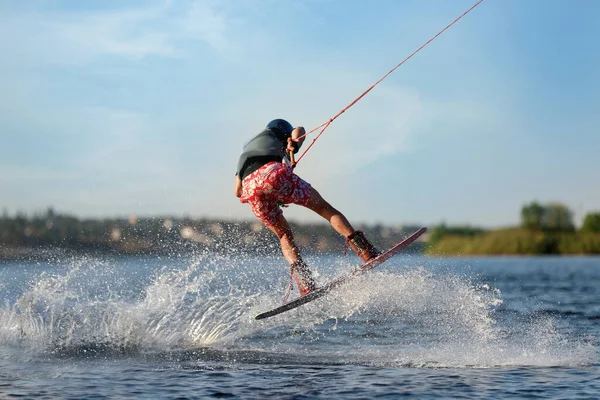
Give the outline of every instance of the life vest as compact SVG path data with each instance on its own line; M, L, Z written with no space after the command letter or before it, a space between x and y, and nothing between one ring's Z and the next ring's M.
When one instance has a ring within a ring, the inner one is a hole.
M288 155L286 154L287 142L287 136L271 129L265 129L245 144L241 155L238 162L236 174L241 178L244 166L251 158L260 157L276 159L280 161L284 159L288 160Z

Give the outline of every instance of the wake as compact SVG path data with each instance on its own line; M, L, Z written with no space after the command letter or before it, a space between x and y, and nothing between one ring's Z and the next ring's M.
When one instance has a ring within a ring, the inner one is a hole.
M550 317L527 322L516 319L497 321L497 310L503 304L499 290L460 274L444 273L422 266L370 272L337 289L325 297L291 311L264 321L253 320L256 314L280 304L287 278L283 270L275 280L273 272L280 268L280 260L236 260L210 255L202 255L193 260L185 260L187 268L174 265L145 269L127 268L117 261L86 259L74 260L62 271L41 274L14 299L8 299L0 310L0 347L18 348L31 356L86 357L146 356L169 359L175 354L204 358L208 361L232 358L251 363L290 362L416 367L483 367L517 365L555 366L589 365L596 361L593 343L568 338L561 334ZM339 260L330 276L321 276L319 281L327 281L351 268Z

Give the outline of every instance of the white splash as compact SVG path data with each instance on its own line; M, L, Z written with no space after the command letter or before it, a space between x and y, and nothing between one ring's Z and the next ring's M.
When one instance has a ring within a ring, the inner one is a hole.
M0 307L0 345L9 345L30 351L62 355L168 353L210 347L222 352L249 351L259 357L266 352L327 362L390 366L433 367L481 367L516 365L586 365L594 362L595 350L593 344L564 339L551 318L499 326L495 313L502 301L500 292L486 284L476 283L466 276L451 273L441 274L425 267L405 268L391 272L373 271L356 279L325 297L283 314L263 321L254 320L255 315L280 304L286 278L282 273L276 283L264 278L274 270L262 271L250 261L240 263L217 256L200 256L195 260L188 260L185 268L166 266L141 280L134 274L125 274L127 267L117 262L81 259L72 263L59 274L43 274L15 301ZM382 330L384 339L370 342L356 338L362 331L365 337ZM327 347L311 345L327 340Z

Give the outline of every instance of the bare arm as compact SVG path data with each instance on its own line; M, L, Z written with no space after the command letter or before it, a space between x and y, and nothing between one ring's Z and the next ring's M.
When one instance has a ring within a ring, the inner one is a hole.
M236 175L235 177L234 192L235 196L239 198L242 194L242 182L239 177L239 176Z
M305 139L303 136L306 132L304 128L305 127L299 126L293 129L291 136L292 140L297 144L295 150L289 143L287 150L288 152L292 151L295 153L298 151ZM299 139L297 138L302 137Z

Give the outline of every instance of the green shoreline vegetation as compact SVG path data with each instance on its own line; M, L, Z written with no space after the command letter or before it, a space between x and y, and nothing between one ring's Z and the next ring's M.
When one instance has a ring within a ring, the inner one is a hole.
M588 213L578 231L572 221L572 213L568 208L559 203L551 203L543 206L535 201L524 206L521 211L521 225L517 227L491 230L469 227L449 227L443 224L432 229L430 238L424 254L435 256L464 256L487 255L595 255L600 254L600 213Z

